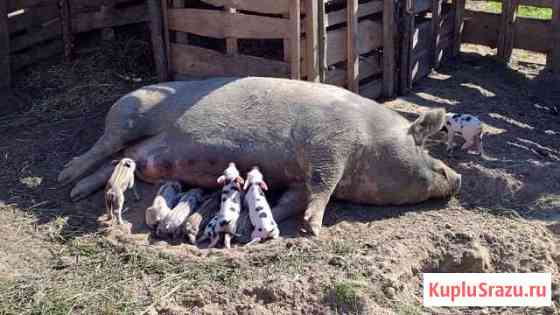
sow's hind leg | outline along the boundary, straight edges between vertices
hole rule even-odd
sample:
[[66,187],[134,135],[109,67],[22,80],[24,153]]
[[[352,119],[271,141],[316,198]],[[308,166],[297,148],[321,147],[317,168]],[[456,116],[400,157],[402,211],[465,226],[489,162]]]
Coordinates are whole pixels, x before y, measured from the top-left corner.
[[98,170],[92,174],[82,179],[75,185],[70,194],[72,201],[77,201],[82,199],[93,193],[103,187],[109,179],[112,173],[114,167],[109,161]]
[[313,236],[319,236],[323,221],[325,210],[330,198],[342,176],[344,172],[345,163],[346,159],[325,147],[321,147],[308,152],[306,162],[307,167],[304,166],[306,175],[305,190],[307,194],[307,207],[304,213],[304,226],[305,232],[309,233]]

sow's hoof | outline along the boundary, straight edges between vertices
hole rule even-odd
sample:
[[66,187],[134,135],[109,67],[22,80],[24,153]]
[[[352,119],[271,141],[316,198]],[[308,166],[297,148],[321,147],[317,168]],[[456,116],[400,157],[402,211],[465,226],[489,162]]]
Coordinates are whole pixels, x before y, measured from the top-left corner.
[[311,222],[304,220],[302,223],[302,227],[299,231],[306,236],[311,237],[318,237],[320,236],[321,228],[322,228],[321,224],[315,224]]

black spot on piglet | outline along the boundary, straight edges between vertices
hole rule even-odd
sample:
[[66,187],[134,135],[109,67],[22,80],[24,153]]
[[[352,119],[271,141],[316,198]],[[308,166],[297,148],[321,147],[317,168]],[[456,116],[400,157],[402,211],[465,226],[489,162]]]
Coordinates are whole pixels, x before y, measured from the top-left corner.
[[259,214],[259,217],[262,218],[266,218],[267,217],[267,213],[265,212],[263,212]]
[[263,210],[263,207],[259,206],[258,206],[254,209],[258,212]]

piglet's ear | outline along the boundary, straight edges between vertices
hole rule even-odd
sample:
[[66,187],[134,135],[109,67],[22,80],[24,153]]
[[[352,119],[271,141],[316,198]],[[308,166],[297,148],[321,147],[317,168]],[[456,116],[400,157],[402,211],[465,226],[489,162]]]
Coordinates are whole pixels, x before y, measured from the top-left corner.
[[266,183],[267,182],[262,181],[259,185],[260,185],[261,189],[265,190],[263,191],[268,191],[268,187]]
[[223,176],[218,177],[217,182],[218,183],[223,185],[226,179],[225,175],[221,175]]
[[121,161],[119,160],[112,160],[111,163],[111,165],[115,166],[116,165]]

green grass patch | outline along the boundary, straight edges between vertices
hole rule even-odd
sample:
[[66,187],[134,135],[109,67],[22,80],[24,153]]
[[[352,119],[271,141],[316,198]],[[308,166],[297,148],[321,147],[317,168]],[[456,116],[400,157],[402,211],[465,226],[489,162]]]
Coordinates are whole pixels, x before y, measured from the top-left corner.
[[[548,8],[542,8],[524,5],[520,5],[517,10],[517,14],[519,17],[536,19],[545,20],[550,20],[552,16],[552,9]],[[483,7],[485,11],[493,13],[501,13],[502,9],[502,3],[498,2],[492,2],[490,1],[485,3]]]

